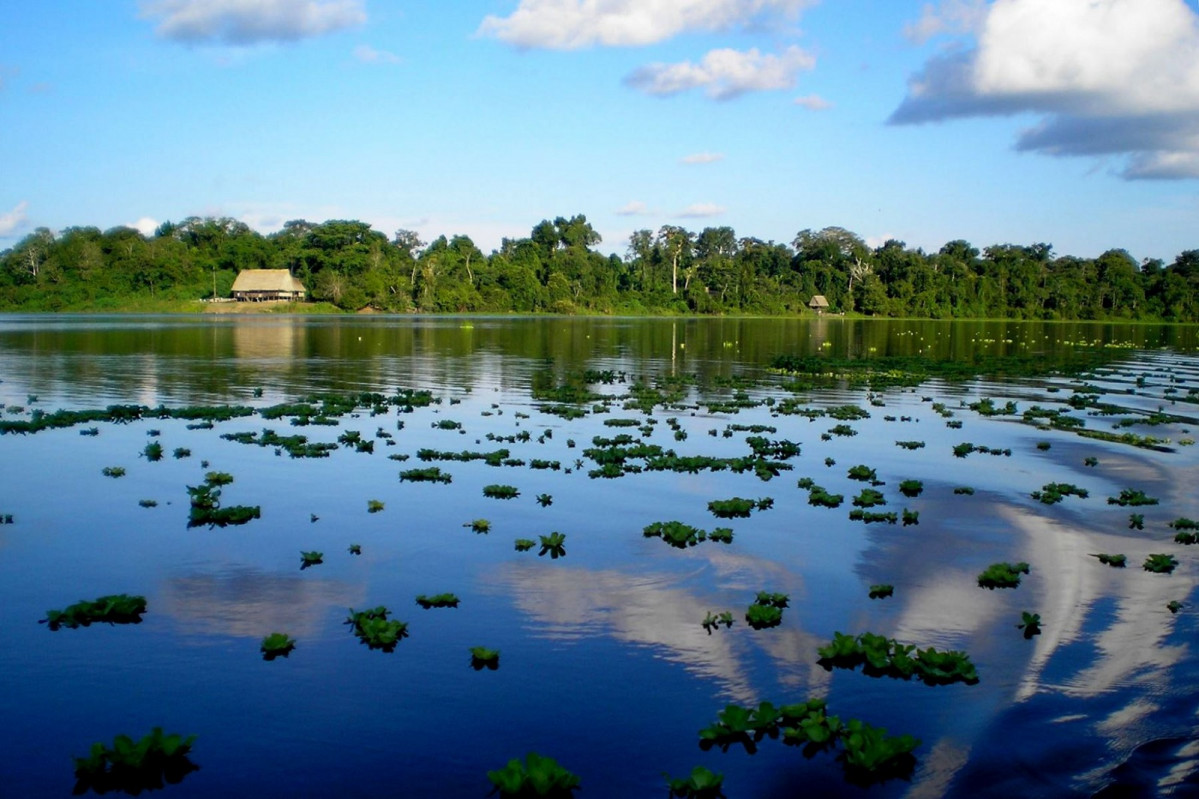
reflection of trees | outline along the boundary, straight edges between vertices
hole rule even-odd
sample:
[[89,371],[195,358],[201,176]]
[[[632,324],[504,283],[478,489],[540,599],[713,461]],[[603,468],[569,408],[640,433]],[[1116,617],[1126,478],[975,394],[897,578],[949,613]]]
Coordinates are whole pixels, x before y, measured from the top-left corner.
[[260,637],[274,631],[285,631],[292,635],[310,635],[318,632],[325,612],[329,607],[344,608],[362,604],[364,593],[363,586],[286,574],[275,574],[247,568],[215,575],[199,574],[169,578],[152,610],[172,616],[185,631],[198,634]]
[[[500,576],[517,607],[537,623],[536,634],[552,638],[571,640],[597,635],[610,635],[618,641],[657,648],[666,659],[680,664],[701,678],[716,680],[732,700],[747,703],[760,698],[747,672],[747,640],[759,645],[771,656],[783,682],[814,688],[825,685],[828,676],[814,664],[815,638],[801,631],[788,627],[763,633],[749,633],[742,617],[745,608],[729,606],[728,602],[698,595],[675,585],[682,577],[664,574],[633,575],[613,570],[595,571],[559,567],[551,569],[537,564],[514,566]],[[699,624],[706,611],[731,609],[738,620],[733,628],[709,635]],[[771,571],[777,571],[773,564],[761,564]]]

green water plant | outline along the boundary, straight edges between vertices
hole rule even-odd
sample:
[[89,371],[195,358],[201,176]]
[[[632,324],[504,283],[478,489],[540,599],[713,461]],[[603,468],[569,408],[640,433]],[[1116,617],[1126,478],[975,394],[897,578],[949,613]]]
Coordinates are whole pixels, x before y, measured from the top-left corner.
[[916,678],[928,685],[945,685],[958,682],[973,684],[978,682],[977,670],[966,653],[954,650],[939,651],[932,647],[924,649],[868,632],[853,636],[836,632],[831,643],[818,649],[818,664],[827,670],[834,668],[854,669],[861,665],[865,674],[876,677],[885,676],[905,680]]
[[1024,638],[1028,639],[1041,634],[1041,618],[1039,614],[1031,613],[1023,610],[1021,622],[1016,625],[1017,629],[1022,629]]
[[491,522],[483,517],[464,524],[463,526],[469,528],[474,532],[478,534],[488,534],[491,528]]
[[516,551],[521,552],[527,551],[533,548],[537,542],[531,539],[517,538],[514,545]]
[[727,628],[731,627],[734,621],[733,614],[729,610],[718,614],[707,613],[701,625],[710,635],[713,630],[718,628],[722,625]]
[[747,622],[752,629],[759,630],[781,625],[783,609],[789,605],[789,597],[785,594],[762,591],[758,593],[754,601],[747,609],[745,616]]
[[239,506],[221,507],[221,488],[233,482],[233,477],[227,473],[211,471],[206,474],[204,482],[197,486],[187,486],[190,507],[188,527],[206,525],[210,527],[223,527],[233,525],[241,525],[260,517],[260,506]]
[[199,768],[187,758],[196,739],[194,735],[185,737],[179,734],[164,734],[162,728],[156,726],[149,734],[136,741],[126,735],[117,735],[111,747],[99,742],[93,744],[87,756],[74,758],[74,773],[77,781],[73,794],[80,795],[92,790],[99,794],[118,792],[134,795],[163,788],[165,784],[177,784],[188,774]]
[[1169,611],[1173,614],[1177,613],[1185,605],[1180,601],[1176,600],[1172,600],[1165,605]]
[[844,502],[844,495],[840,494],[832,494],[822,487],[814,485],[809,491],[808,502],[809,505],[831,508],[837,508]]
[[149,461],[154,462],[162,460],[164,452],[164,449],[161,443],[157,441],[151,441],[145,445],[142,455]]
[[1142,490],[1126,489],[1122,489],[1118,497],[1107,497],[1107,504],[1122,506],[1143,506],[1156,505],[1160,502],[1157,498],[1149,497]]
[[103,475],[112,478],[119,478],[125,476],[127,470],[123,467],[117,466],[108,466],[101,470]]
[[1083,499],[1089,497],[1089,491],[1072,484],[1055,482],[1044,485],[1042,489],[1031,494],[1032,498],[1045,504],[1055,504],[1061,502],[1064,497],[1073,495]]
[[1022,574],[1029,574],[1030,570],[1029,564],[1025,562],[1014,563],[1000,562],[991,565],[978,575],[977,580],[979,587],[991,589],[1002,588],[1016,588],[1020,583]]
[[1116,568],[1125,568],[1127,561],[1127,557],[1123,554],[1117,554],[1099,553],[1092,556],[1097,558],[1101,564],[1107,565]]
[[748,518],[752,511],[770,509],[773,505],[773,498],[764,498],[756,500],[737,497],[726,500],[715,500],[708,502],[708,510],[715,516],[719,518]]
[[902,510],[902,520],[903,526],[911,526],[919,524],[919,511],[914,511],[906,508]]
[[1162,553],[1153,553],[1148,556],[1143,564],[1144,570],[1154,573],[1162,573],[1167,574],[1172,573],[1179,563],[1173,555]]
[[894,512],[881,512],[865,511],[859,508],[849,512],[849,519],[853,521],[862,521],[868,524],[873,523],[880,523],[895,524],[898,520],[898,514]]
[[500,652],[499,651],[480,646],[470,647],[471,662],[472,668],[478,671],[483,669],[494,670],[498,669]]
[[138,501],[139,506],[145,508],[152,508],[157,507],[158,503],[156,500],[150,499],[142,499]]
[[905,496],[910,497],[917,497],[923,492],[923,484],[922,480],[910,479],[899,482],[899,491]]
[[435,482],[447,484],[452,483],[452,475],[443,471],[438,467],[427,467],[425,468],[417,468],[401,471],[399,475],[400,482]]
[[865,465],[859,465],[852,466],[848,471],[848,476],[850,479],[871,482],[877,479],[876,470]]
[[62,610],[50,610],[41,622],[46,624],[50,630],[55,631],[63,627],[74,629],[80,627],[87,627],[94,623],[121,624],[137,624],[142,622],[141,616],[146,610],[146,599],[142,596],[119,594],[103,596],[91,601],[82,600]]
[[371,649],[377,649],[387,652],[392,652],[400,640],[408,636],[406,622],[388,618],[389,612],[385,606],[379,606],[371,610],[359,611],[349,610],[350,615],[344,623],[351,626],[352,633]]
[[415,600],[423,609],[440,608],[457,608],[460,602],[459,598],[454,593],[443,593],[430,596],[423,594],[417,596]]
[[536,500],[541,507],[547,507],[553,504],[553,497],[547,493],[537,495]]
[[852,500],[852,504],[856,507],[863,508],[868,508],[886,504],[886,500],[883,494],[877,490],[872,488],[863,488],[861,492]]
[[377,513],[383,511],[386,503],[375,499],[370,499],[367,504],[369,513]]
[[561,799],[573,796],[575,790],[580,788],[580,778],[562,766],[552,758],[529,752],[524,761],[513,759],[502,769],[487,772],[487,777],[502,799],[525,799],[529,797],[548,797],[552,799]]
[[960,487],[955,487],[953,493],[956,495],[973,495],[975,492],[974,488],[967,486],[958,486]]
[[515,486],[496,484],[492,484],[483,487],[482,491],[484,496],[489,498],[506,499],[511,499],[519,496],[519,491]]
[[869,586],[869,599],[878,599],[892,597],[894,590],[893,584],[877,584]]
[[925,447],[925,441],[895,441],[896,445],[907,450],[916,450]]
[[323,553],[316,551],[301,551],[301,570],[323,563]]
[[1133,513],[1129,515],[1129,529],[1144,530],[1144,515]]
[[725,795],[722,790],[723,775],[715,773],[703,766],[696,766],[688,777],[672,778],[668,773],[664,775],[670,790],[670,797],[678,799],[724,799]]
[[349,545],[348,550],[349,554],[357,555],[361,555],[362,549],[360,544],[355,543]]
[[272,661],[279,657],[287,657],[296,646],[296,640],[283,633],[276,632],[268,635],[261,641],[260,650],[265,661]]
[[541,546],[538,555],[542,556],[549,554],[552,559],[557,559],[565,556],[566,552],[564,545],[566,535],[556,531],[546,535],[540,535],[539,538]]

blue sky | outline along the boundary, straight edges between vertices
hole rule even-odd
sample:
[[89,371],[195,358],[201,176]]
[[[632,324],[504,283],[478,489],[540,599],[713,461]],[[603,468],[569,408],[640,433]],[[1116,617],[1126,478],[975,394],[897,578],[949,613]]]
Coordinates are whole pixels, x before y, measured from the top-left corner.
[[404,227],[429,237],[466,233],[487,251],[547,218],[584,213],[603,237],[601,251],[624,253],[629,232],[673,223],[694,230],[726,224],[742,235],[789,243],[801,229],[841,225],[876,245],[892,237],[931,251],[958,237],[976,244],[1050,242],[1057,253],[1092,257],[1114,246],[1169,262],[1182,250],[1199,248],[1199,11],[1194,0],[460,0],[446,3],[408,0],[39,0],[0,7],[0,250],[38,227],[133,225],[150,232],[157,222],[210,215],[235,217],[268,234],[290,219],[360,219],[389,235]]

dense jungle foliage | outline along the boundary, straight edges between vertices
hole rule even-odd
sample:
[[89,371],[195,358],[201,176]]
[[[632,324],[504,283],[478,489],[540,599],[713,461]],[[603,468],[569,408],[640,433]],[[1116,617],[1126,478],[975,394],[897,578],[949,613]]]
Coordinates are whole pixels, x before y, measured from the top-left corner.
[[788,314],[806,310],[813,295],[827,297],[830,312],[930,318],[1151,319],[1199,322],[1199,249],[1182,252],[1170,265],[1158,260],[1135,261],[1125,250],[1110,250],[1093,259],[1055,255],[1050,244],[990,246],[981,251],[962,239],[950,242],[932,254],[891,239],[873,250],[856,234],[838,227],[800,231],[790,245],[737,236],[731,227],[708,227],[697,234],[675,225],[632,233],[625,257],[594,251],[601,238],[583,215],[539,222],[525,239],[504,239],[500,248],[486,255],[466,236],[440,237],[426,245],[413,231],[399,230],[391,239],[360,221],[288,222],[280,232],[264,236],[232,218],[194,218],[163,224],[148,238],[132,228],[73,227],[56,234],[42,227],[0,254],[0,309],[37,311],[158,309],[191,300],[228,296],[236,274],[244,269],[287,268],[308,287],[310,298],[347,311],[368,308],[388,312],[470,312]]

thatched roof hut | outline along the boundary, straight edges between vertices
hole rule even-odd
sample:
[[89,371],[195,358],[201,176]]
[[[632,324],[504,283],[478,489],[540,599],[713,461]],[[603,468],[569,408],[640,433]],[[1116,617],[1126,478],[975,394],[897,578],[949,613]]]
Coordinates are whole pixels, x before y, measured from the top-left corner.
[[291,275],[288,269],[249,269],[238,273],[232,288],[233,299],[240,301],[256,301],[277,300],[300,301],[306,298],[306,289],[300,281]]
[[809,302],[809,308],[820,314],[828,310],[830,306],[828,301],[824,295],[813,295]]

